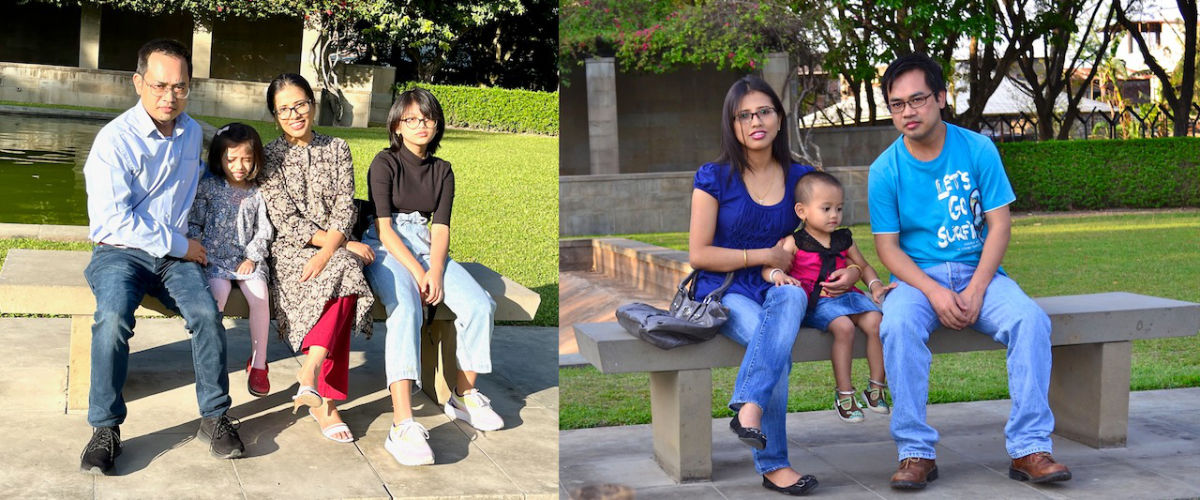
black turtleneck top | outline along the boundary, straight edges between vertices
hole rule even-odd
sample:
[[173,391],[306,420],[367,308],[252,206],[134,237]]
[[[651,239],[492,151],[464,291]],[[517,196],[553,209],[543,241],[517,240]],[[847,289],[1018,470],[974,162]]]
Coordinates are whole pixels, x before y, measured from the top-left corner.
[[370,165],[368,175],[369,201],[374,206],[376,217],[391,217],[394,212],[410,213],[417,211],[437,224],[449,225],[454,195],[454,178],[450,163],[431,155],[421,158],[402,146],[398,152],[386,149],[378,153]]

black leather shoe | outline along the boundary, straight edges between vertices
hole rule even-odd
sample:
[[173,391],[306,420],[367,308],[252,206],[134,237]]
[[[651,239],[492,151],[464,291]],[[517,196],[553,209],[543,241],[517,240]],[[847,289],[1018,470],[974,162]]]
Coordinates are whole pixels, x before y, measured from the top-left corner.
[[766,437],[759,428],[742,427],[736,414],[735,414],[730,423],[730,427],[742,442],[753,448],[760,450],[764,450],[766,443]]
[[93,435],[81,455],[81,471],[86,473],[110,475],[114,466],[115,458],[121,454],[121,444],[119,426],[94,428]]
[[200,427],[197,433],[197,438],[210,444],[210,450],[213,456],[226,459],[241,457],[244,451],[244,447],[237,432],[239,425],[231,422],[227,415],[222,414],[218,417],[202,418]]
[[786,487],[781,487],[774,484],[764,475],[763,478],[763,485],[766,489],[782,493],[793,496],[802,496],[807,494],[818,486],[818,481],[813,475],[804,475],[795,483]]

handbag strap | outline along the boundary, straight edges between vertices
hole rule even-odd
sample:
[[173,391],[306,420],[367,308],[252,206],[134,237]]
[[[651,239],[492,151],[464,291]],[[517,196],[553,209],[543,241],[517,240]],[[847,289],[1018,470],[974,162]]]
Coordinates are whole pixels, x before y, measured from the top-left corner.
[[[694,268],[689,275],[682,280],[678,288],[679,292],[685,293],[690,299],[695,300],[695,288],[698,282],[698,275],[700,270]],[[704,299],[705,302],[719,301],[727,290],[731,287],[735,273],[733,272],[728,272],[722,285],[708,294]]]

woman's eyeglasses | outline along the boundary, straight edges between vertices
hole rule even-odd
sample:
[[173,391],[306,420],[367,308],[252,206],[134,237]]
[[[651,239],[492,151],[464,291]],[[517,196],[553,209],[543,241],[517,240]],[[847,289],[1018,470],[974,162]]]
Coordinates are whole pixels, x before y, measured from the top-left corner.
[[738,112],[735,116],[738,121],[744,124],[749,124],[756,115],[761,121],[765,122],[776,114],[776,110],[772,107],[764,107],[753,111],[749,111],[745,110]]
[[288,119],[293,117],[306,115],[311,110],[312,100],[306,100],[292,106],[282,106],[276,109],[276,114],[279,118]]

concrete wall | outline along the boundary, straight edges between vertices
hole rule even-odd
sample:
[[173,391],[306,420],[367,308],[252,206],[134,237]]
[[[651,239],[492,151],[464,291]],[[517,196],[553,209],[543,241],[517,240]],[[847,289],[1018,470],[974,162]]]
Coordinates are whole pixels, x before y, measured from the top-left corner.
[[[0,45],[0,61],[36,64],[75,65],[78,61],[80,26],[80,8],[76,6],[57,7],[49,4],[31,3],[13,5],[9,1],[5,6],[4,14],[0,16],[0,33],[4,33],[4,41]],[[44,43],[52,39],[55,43]]]
[[[690,218],[690,202],[694,172],[572,176],[560,176],[560,237],[569,236],[687,231]],[[867,202],[867,166],[853,167],[832,167],[825,170],[838,178],[845,188],[846,205],[843,220],[846,225],[869,222]]]
[[[0,63],[0,100],[123,109],[133,106],[137,99],[132,84],[132,73],[127,71],[93,70],[70,67],[9,63]],[[267,83],[197,78],[193,82],[187,110],[190,114],[220,116],[241,119],[272,121],[264,102]],[[390,104],[390,93],[374,92],[374,80],[358,80],[355,87],[348,88],[345,95],[350,101],[344,125],[366,127],[370,114],[372,97],[383,99]],[[357,71],[372,78],[378,73],[384,81],[390,70],[394,80],[394,69],[359,66]]]
[[[620,169],[621,173],[692,171],[700,165],[715,158],[719,153],[721,104],[729,87],[742,73],[684,69],[668,74],[626,74],[618,69],[616,77]],[[560,175],[590,175],[588,162],[589,148],[586,111],[587,107],[586,80],[583,68],[579,68],[566,75],[571,85],[560,89]]]
[[882,151],[892,144],[900,135],[893,125],[885,126],[857,127],[836,127],[820,128],[812,130],[811,141],[820,148],[821,161],[824,166],[870,165]]
[[243,18],[230,17],[213,24],[213,41],[211,55],[211,77],[216,78],[261,82],[268,82],[278,74],[287,72],[299,73],[301,55],[297,48],[302,46],[303,20],[282,17],[252,20]]

